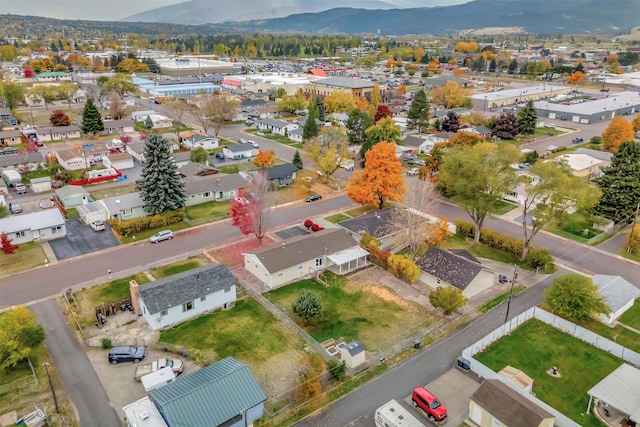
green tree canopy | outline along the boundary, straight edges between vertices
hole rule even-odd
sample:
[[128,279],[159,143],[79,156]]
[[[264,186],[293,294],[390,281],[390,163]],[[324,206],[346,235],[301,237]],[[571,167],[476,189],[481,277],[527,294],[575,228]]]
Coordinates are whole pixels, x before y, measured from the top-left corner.
[[45,330],[36,322],[36,315],[23,306],[19,306],[15,308],[0,314],[0,370],[13,368],[21,361],[31,356],[39,345],[45,340]]
[[19,102],[23,100],[25,92],[24,86],[18,84],[10,83],[4,83],[0,82],[0,93],[4,98],[6,102],[6,107],[12,110],[17,107]]
[[153,134],[145,142],[144,156],[146,161],[142,169],[140,184],[141,197],[145,204],[145,210],[151,215],[162,214],[168,211],[179,209],[185,206],[184,184],[177,172],[177,167],[172,157],[171,144],[168,140],[159,135]]
[[445,315],[449,315],[455,312],[467,303],[467,298],[463,295],[461,290],[448,287],[439,286],[429,294],[429,298],[430,302],[434,307],[442,309]]
[[88,99],[85,104],[82,118],[81,129],[84,134],[91,134],[95,135],[103,131],[104,131],[104,124],[101,117],[100,113],[94,104],[92,99]]
[[400,128],[395,123],[392,117],[385,117],[381,119],[374,125],[365,130],[366,139],[360,150],[359,154],[363,164],[364,165],[366,157],[366,153],[378,142],[385,141],[392,143],[397,143],[400,139],[401,135]]
[[537,125],[538,115],[533,103],[533,100],[529,100],[526,104],[517,114],[517,120],[518,126],[520,133],[527,135],[534,135]]
[[323,304],[319,297],[307,290],[303,290],[299,295],[295,302],[292,305],[293,312],[306,324],[311,320],[320,316],[322,312]]
[[319,128],[316,122],[319,113],[315,102],[310,102],[309,104],[307,117],[305,123],[303,127],[303,139],[306,141],[318,135],[319,133]]
[[598,287],[594,284],[590,278],[575,273],[571,273],[556,278],[552,287],[545,291],[545,301],[549,306],[553,312],[574,321],[585,321],[594,320],[598,314],[606,314],[610,311],[605,303],[604,298],[598,293]]
[[303,163],[299,150],[296,149],[296,152],[295,152],[292,160],[292,164],[298,168],[298,169],[302,169],[303,167]]
[[345,123],[347,135],[351,144],[362,144],[366,139],[366,130],[373,125],[373,121],[367,112],[356,108],[351,111],[346,123]]
[[415,95],[407,114],[408,119],[407,128],[411,130],[416,129],[420,133],[428,128],[429,126],[430,105],[428,101],[424,90],[420,89]]
[[191,150],[190,155],[190,160],[195,163],[205,164],[208,160],[209,154],[205,148],[201,147],[196,147],[195,149]]
[[602,169],[602,175],[594,181],[602,192],[602,197],[594,209],[594,212],[616,222],[620,222],[631,218],[640,199],[640,144],[633,142],[623,142],[619,147],[618,152],[613,155],[610,166]]

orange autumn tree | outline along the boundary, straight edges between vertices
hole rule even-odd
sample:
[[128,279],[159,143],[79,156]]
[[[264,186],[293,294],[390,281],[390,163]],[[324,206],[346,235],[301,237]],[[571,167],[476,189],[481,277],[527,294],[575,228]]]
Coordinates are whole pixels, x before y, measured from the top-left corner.
[[373,146],[366,154],[365,169],[361,172],[355,172],[346,188],[347,194],[354,202],[367,206],[382,208],[385,201],[399,201],[403,200],[406,189],[402,173],[402,165],[400,160],[396,155],[395,144],[382,141]]
[[265,168],[273,166],[276,164],[276,159],[274,150],[264,151],[260,150],[256,156],[253,161],[254,165],[259,168]]
[[634,141],[634,132],[633,125],[625,119],[617,115],[610,123],[602,135],[603,141],[603,150],[611,152],[617,152],[620,144],[627,141]]
[[575,71],[574,73],[567,77],[567,82],[571,84],[579,84],[585,81],[586,77],[583,72],[579,71]]

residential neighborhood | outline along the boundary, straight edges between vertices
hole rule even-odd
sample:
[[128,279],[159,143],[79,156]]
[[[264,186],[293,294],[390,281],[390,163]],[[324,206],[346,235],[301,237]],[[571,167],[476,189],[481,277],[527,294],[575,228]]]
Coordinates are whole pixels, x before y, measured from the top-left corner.
[[161,37],[153,13],[140,22],[53,18],[35,6],[34,16],[0,15],[0,320],[0,425],[193,426],[426,426],[633,426],[640,422],[640,77],[636,28],[622,28],[614,34],[535,34],[520,30],[472,29],[453,34],[350,34],[274,32],[268,36],[227,24],[210,28],[165,22]]

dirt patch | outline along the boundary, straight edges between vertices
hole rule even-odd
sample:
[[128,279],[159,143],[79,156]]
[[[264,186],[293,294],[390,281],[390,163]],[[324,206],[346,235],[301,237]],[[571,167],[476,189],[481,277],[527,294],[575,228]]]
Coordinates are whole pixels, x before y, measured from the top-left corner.
[[286,394],[293,386],[297,384],[299,361],[303,354],[300,350],[292,349],[284,353],[281,353],[266,360],[259,364],[252,364],[251,368],[254,375],[269,398],[272,398],[278,401],[286,400]]

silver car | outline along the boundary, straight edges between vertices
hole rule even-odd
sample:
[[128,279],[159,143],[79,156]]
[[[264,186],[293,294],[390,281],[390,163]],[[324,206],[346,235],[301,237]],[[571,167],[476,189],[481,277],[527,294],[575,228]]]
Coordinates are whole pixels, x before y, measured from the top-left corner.
[[150,242],[155,243],[166,240],[169,240],[173,238],[173,234],[171,230],[164,230],[158,232],[152,236],[151,235]]

